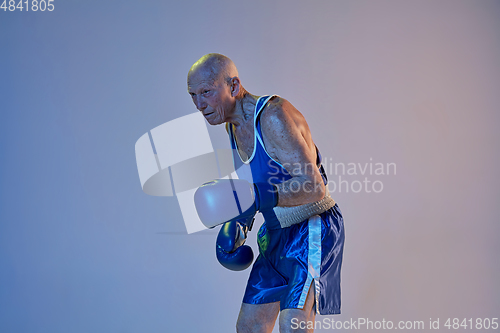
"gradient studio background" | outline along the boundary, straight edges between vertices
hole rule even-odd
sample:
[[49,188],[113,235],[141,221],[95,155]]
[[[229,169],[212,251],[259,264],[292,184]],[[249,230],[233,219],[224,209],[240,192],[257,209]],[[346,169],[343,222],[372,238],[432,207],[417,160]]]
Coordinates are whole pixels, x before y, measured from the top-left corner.
[[[208,51],[228,54],[237,64],[244,86],[253,94],[278,94],[291,100],[305,116],[323,156],[335,163],[397,163],[397,175],[370,175],[368,180],[384,182],[382,193],[332,193],[346,217],[346,242],[343,271],[343,308],[338,320],[363,317],[372,320],[441,320],[441,328],[445,318],[500,318],[499,211],[499,157],[500,2],[496,1],[207,1],[55,1],[55,12],[0,12],[0,332],[233,332],[248,272],[228,272],[215,261],[214,248],[216,230],[186,236],[176,199],[145,196],[141,189],[135,162],[134,144],[141,135],[161,124],[196,111],[186,91],[186,74],[191,64]],[[223,127],[210,128],[215,147],[227,145]],[[349,182],[365,180],[363,175],[344,175]],[[255,231],[249,241],[255,248]]]

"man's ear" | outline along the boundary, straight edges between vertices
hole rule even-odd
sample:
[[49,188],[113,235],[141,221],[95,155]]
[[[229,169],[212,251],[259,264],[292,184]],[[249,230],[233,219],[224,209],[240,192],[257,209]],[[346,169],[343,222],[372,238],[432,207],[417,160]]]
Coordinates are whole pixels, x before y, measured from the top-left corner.
[[241,84],[239,79],[238,77],[235,77],[231,78],[230,88],[231,90],[231,96],[234,97],[238,96],[238,95],[240,91]]

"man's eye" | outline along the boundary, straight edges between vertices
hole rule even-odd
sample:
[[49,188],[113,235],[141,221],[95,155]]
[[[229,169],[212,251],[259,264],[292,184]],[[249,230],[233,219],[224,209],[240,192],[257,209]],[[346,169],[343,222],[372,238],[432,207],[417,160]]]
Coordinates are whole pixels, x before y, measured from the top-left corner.
[[209,93],[209,90],[205,90],[204,92],[203,90],[203,94],[205,94]]

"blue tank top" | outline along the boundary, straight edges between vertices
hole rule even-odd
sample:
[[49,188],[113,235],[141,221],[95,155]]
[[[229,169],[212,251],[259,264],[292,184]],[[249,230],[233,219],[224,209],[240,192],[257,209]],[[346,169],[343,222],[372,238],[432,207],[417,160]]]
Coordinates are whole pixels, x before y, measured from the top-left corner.
[[260,121],[261,112],[267,103],[273,96],[263,96],[258,99],[255,107],[254,126],[254,149],[248,161],[243,161],[239,153],[233,131],[233,125],[229,123],[229,132],[231,144],[233,151],[233,160],[235,168],[239,178],[244,179],[252,183],[263,182],[270,182],[274,184],[278,184],[293,177],[284,169],[282,165],[270,157],[264,147],[261,130]]
[[[231,145],[233,153],[233,160],[236,172],[240,179],[244,179],[252,183],[265,182],[270,182],[274,184],[278,184],[292,178],[289,172],[278,162],[271,158],[265,149],[262,137],[260,122],[260,116],[262,111],[267,103],[274,95],[267,95],[259,98],[255,106],[254,127],[254,150],[248,161],[243,161],[238,151],[233,131],[233,125],[229,123],[229,133]],[[269,229],[277,229],[281,228],[278,220],[273,210],[270,210],[261,212]],[[319,168],[325,184],[328,182],[321,163],[321,155],[316,147],[317,155],[317,164]]]

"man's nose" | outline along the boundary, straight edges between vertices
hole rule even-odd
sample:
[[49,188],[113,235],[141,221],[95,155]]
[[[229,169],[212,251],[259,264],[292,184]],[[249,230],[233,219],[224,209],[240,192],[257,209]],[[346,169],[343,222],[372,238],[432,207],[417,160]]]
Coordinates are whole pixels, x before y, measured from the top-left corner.
[[202,99],[204,98],[196,97],[195,100],[195,104],[197,108],[199,111],[203,111],[207,106],[206,102]]

